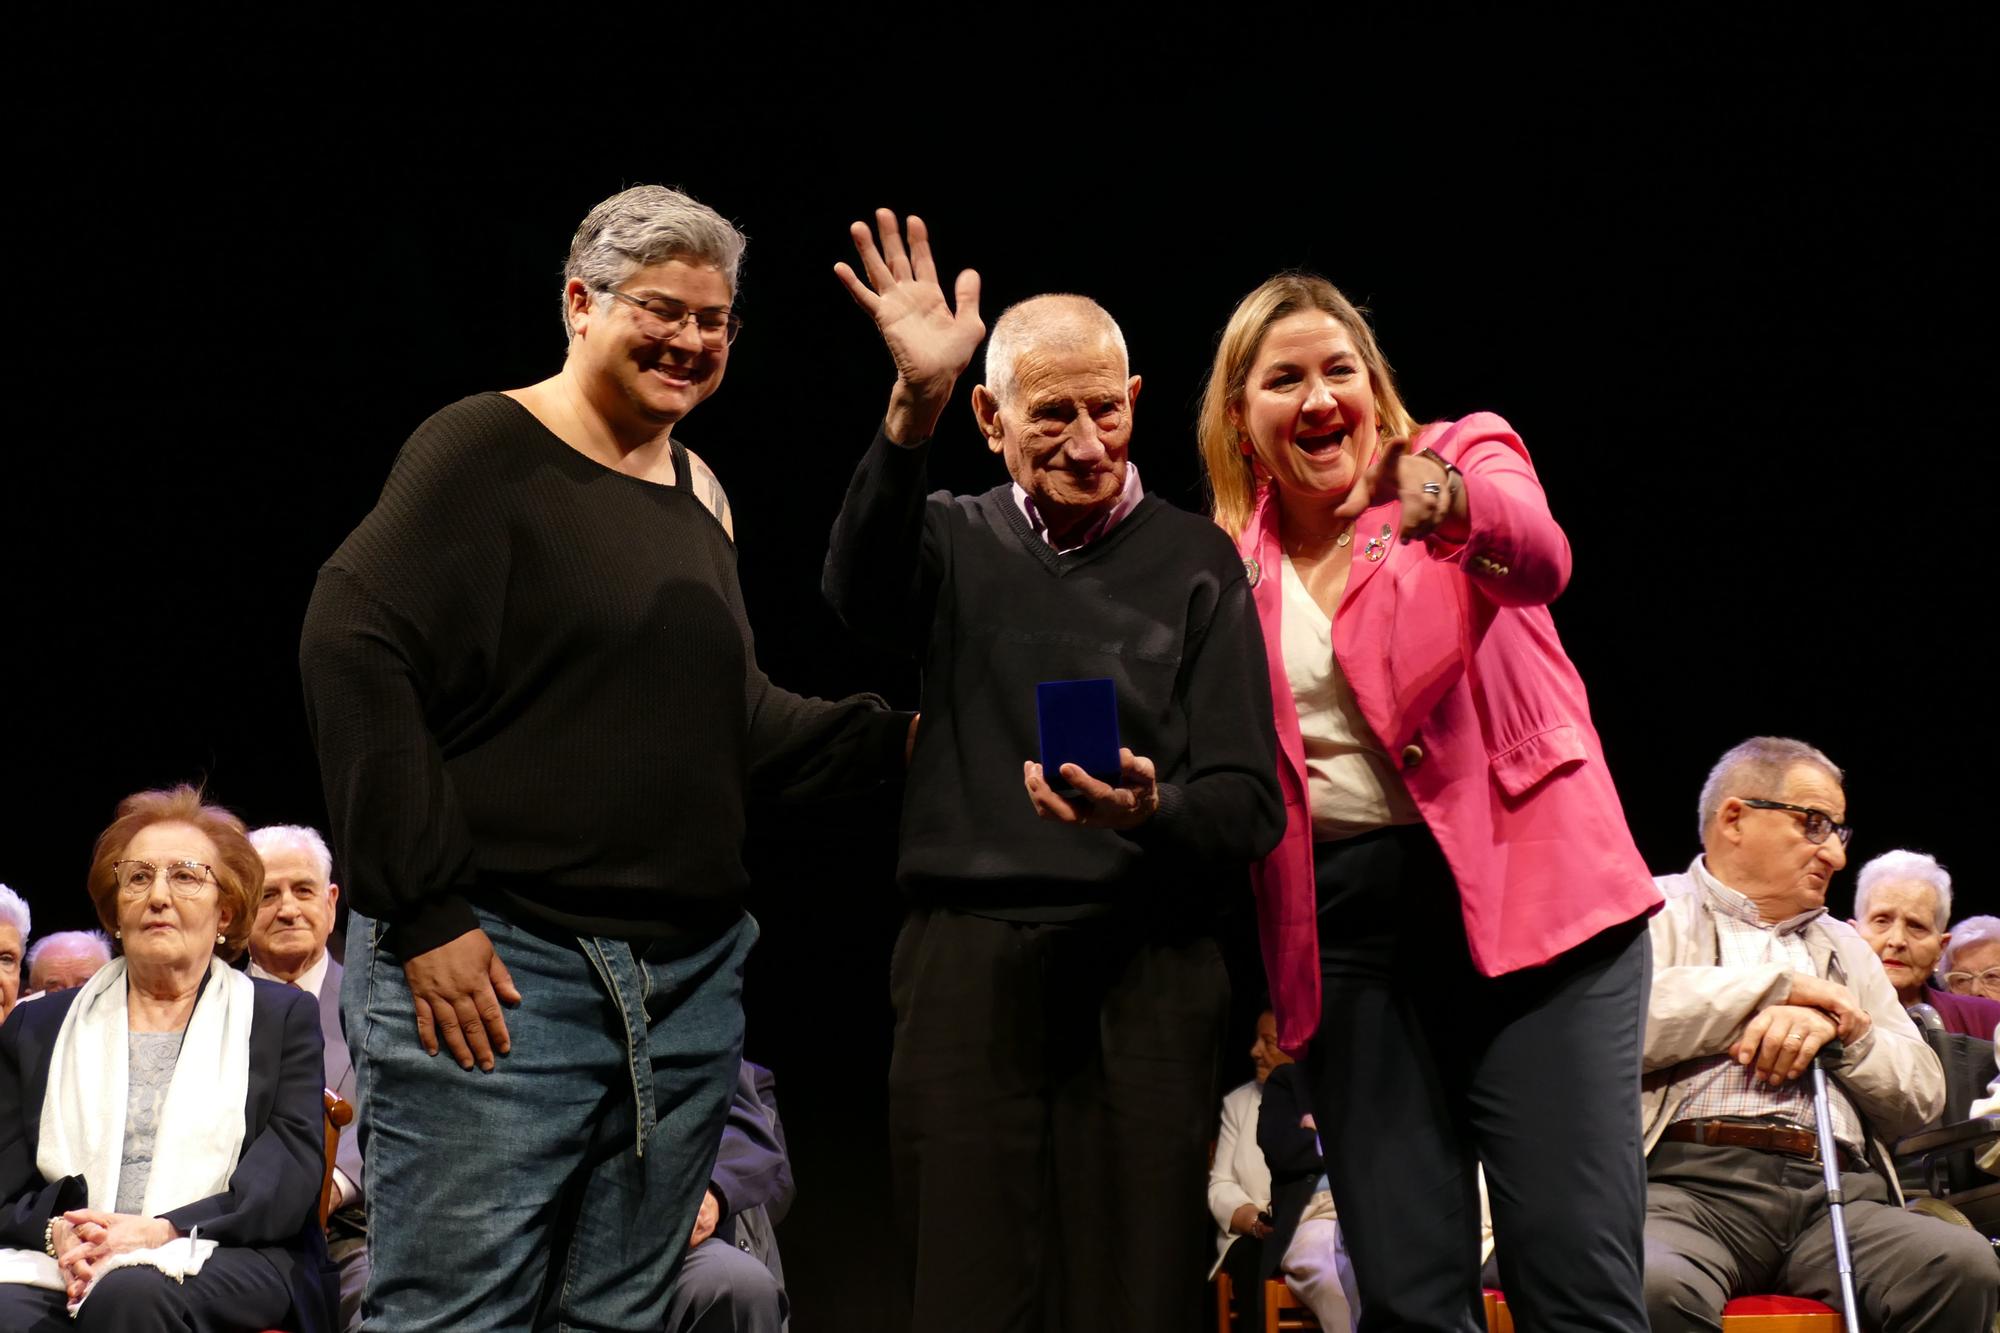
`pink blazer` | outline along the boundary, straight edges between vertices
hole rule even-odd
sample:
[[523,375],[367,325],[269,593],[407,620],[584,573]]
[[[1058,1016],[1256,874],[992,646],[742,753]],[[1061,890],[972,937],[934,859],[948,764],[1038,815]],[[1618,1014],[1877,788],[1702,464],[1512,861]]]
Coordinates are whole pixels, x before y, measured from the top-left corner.
[[[1399,524],[1399,500],[1371,508],[1356,522],[1352,573],[1334,617],[1333,650],[1366,719],[1389,753],[1457,879],[1471,957],[1483,975],[1494,976],[1542,964],[1608,927],[1654,911],[1662,900],[1631,838],[1592,723],[1583,683],[1562,648],[1546,605],[1567,585],[1571,556],[1519,437],[1497,414],[1481,413],[1425,428],[1414,448],[1432,447],[1464,473],[1472,531],[1463,547],[1389,539],[1383,559],[1366,559],[1366,540]],[[1268,486],[1238,542],[1251,577],[1270,670],[1287,826],[1278,848],[1254,869],[1261,943],[1283,1047],[1297,1052],[1316,1031],[1321,1005],[1312,841],[1301,735],[1282,653],[1279,515]]]

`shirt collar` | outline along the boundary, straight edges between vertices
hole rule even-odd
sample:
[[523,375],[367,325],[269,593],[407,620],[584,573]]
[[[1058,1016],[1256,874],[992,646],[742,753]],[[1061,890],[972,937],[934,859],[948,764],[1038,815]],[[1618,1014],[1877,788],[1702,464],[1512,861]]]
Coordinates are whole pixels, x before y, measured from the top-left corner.
[[1027,520],[1032,531],[1060,554],[1078,550],[1104,537],[1136,508],[1144,495],[1137,466],[1128,459],[1123,486],[1119,498],[1101,517],[1086,527],[1076,540],[1065,546],[1057,547],[1039,513],[1032,496],[1016,482],[1011,488],[1014,501]]
[[[330,956],[323,947],[321,953],[316,962],[292,984],[318,997],[328,972]],[[248,972],[252,978],[276,981],[281,980],[252,960],[249,965]]]
[[1810,923],[1826,913],[1824,905],[1809,909],[1783,921],[1772,923],[1765,922],[1756,903],[1748,897],[1724,884],[1707,869],[1704,856],[1697,855],[1691,866],[1690,874],[1717,910],[1744,923],[1782,935],[1801,932]]

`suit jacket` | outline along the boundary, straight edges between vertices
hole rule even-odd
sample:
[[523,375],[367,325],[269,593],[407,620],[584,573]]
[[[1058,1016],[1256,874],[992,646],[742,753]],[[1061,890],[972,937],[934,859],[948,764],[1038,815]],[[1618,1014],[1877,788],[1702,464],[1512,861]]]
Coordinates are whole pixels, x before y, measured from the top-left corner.
[[1310,1093],[1301,1064],[1294,1063],[1277,1066],[1267,1078],[1256,1124],[1257,1145],[1270,1171],[1272,1186],[1272,1234],[1264,1241],[1263,1274],[1266,1279],[1276,1275],[1324,1169],[1317,1132],[1302,1127],[1301,1121],[1311,1110]]
[[[1485,976],[1541,965],[1603,930],[1657,909],[1660,898],[1630,835],[1591,720],[1583,683],[1562,648],[1546,605],[1562,591],[1571,570],[1567,540],[1552,517],[1522,441],[1500,417],[1483,413],[1425,428],[1413,447],[1431,447],[1462,470],[1472,530],[1464,545],[1389,540],[1382,559],[1366,559],[1366,541],[1400,525],[1400,500],[1374,506],[1357,519],[1352,571],[1333,620],[1333,653],[1367,721],[1392,758],[1400,758],[1403,782],[1454,873],[1472,960]],[[1295,1052],[1313,1035],[1321,1011],[1312,843],[1303,745],[1282,649],[1279,513],[1268,486],[1237,544],[1255,568],[1253,596],[1265,639],[1281,758],[1278,770],[1288,823],[1279,847],[1255,868],[1260,934],[1282,1045]]]
[[[292,1292],[290,1324],[300,1333],[332,1333],[336,1292],[316,1211],[324,1164],[324,1126],[322,1040],[311,997],[294,987],[255,979],[243,1149],[226,1191],[161,1214],[183,1233],[199,1225],[202,1236],[225,1245],[255,1249],[271,1263]],[[87,1187],[81,1175],[48,1182],[37,1168],[40,1121],[55,1040],[77,990],[72,989],[18,1008],[0,1028],[0,1244],[40,1251],[47,1221],[58,1212],[87,1205]]]
[[729,1244],[737,1244],[765,1264],[782,1286],[783,1274],[773,1228],[787,1213],[796,1193],[782,1127],[775,1105],[774,1079],[769,1071],[746,1060],[742,1063],[710,1182],[723,1212],[714,1234]]
[[1271,1202],[1271,1174],[1257,1141],[1258,1115],[1265,1089],[1254,1081],[1239,1086],[1224,1097],[1216,1147],[1209,1174],[1208,1195],[1209,1210],[1218,1227],[1217,1252],[1219,1256],[1241,1237],[1230,1231],[1230,1223],[1237,1209],[1248,1202],[1261,1211]]
[[324,1086],[351,1105],[355,1113],[353,1119],[340,1132],[335,1164],[352,1185],[355,1194],[335,1215],[358,1230],[365,1230],[365,1208],[360,1141],[361,1109],[356,1089],[356,1074],[344,1033],[341,1016],[342,964],[330,958],[318,999],[324,1047]]

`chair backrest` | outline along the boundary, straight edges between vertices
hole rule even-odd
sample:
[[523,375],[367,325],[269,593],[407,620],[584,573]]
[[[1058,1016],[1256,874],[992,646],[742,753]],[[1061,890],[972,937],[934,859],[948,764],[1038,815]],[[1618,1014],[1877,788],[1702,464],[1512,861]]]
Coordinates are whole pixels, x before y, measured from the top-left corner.
[[[1936,1125],[1954,1125],[1969,1119],[1971,1104],[1984,1095],[1995,1070],[1995,1047],[1991,1040],[1947,1031],[1933,1006],[1921,1003],[1907,1009],[1943,1067],[1946,1083],[1946,1106]],[[1990,1182],[1990,1178],[1976,1168],[1970,1148],[1943,1158],[1943,1180],[1948,1192],[1957,1193]],[[1909,1170],[1903,1172],[1905,1190],[1927,1188],[1919,1167],[1917,1180],[1912,1181]]]
[[328,1088],[322,1093],[326,1116],[324,1132],[324,1166],[318,1214],[320,1224],[323,1230],[332,1211],[335,1193],[333,1177],[341,1130],[352,1122],[354,1115],[353,1107]]

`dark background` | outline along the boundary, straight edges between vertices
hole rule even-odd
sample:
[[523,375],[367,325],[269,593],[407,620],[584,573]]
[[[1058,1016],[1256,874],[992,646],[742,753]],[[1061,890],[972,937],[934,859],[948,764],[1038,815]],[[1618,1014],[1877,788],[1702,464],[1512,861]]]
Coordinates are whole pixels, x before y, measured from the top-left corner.
[[[432,410],[468,393],[536,381],[559,366],[558,274],[570,232],[593,202],[632,182],[680,184],[751,235],[727,384],[678,432],[720,472],[735,505],[743,582],[769,674],[809,694],[872,689],[914,705],[915,672],[848,639],[817,597],[825,534],[890,384],[880,343],[830,275],[851,219],[882,203],[929,219],[942,265],[982,270],[987,314],[1044,289],[1087,291],[1122,320],[1144,386],[1134,453],[1149,488],[1199,507],[1192,415],[1216,334],[1238,296],[1282,266],[1315,268],[1366,304],[1421,420],[1498,410],[1527,438],[1577,563],[1556,619],[1585,680],[1638,844],[1656,870],[1679,870],[1696,850],[1694,795],[1719,751],[1760,731],[1806,737],[1848,768],[1854,863],[1898,845],[1934,851],[1955,871],[1962,915],[1991,901],[1990,781],[1984,768],[1993,436],[1976,409],[1992,381],[1989,32],[1947,8],[1890,24],[1508,27],[1403,34],[1379,47],[1276,27],[1238,58],[1122,35],[918,56],[873,49],[867,77],[828,52],[598,39],[573,59],[562,35],[499,64],[326,27],[249,48],[238,33],[205,33],[195,55],[102,63],[77,33],[14,99],[17,366],[4,599],[6,698],[0,877],[31,898],[38,932],[87,923],[80,881],[92,838],[127,791],[195,778],[252,822],[324,820],[296,679],[297,629],[317,566],[367,510],[402,439]],[[759,812],[749,848],[764,936],[748,978],[749,1054],[777,1069],[801,1190],[782,1242],[801,1329],[879,1329],[890,1303],[884,1099],[895,792],[872,792],[807,810]],[[963,384],[935,453],[939,485],[982,490],[1003,474],[972,433]],[[1248,1072],[1231,1049],[1224,1086]]]

